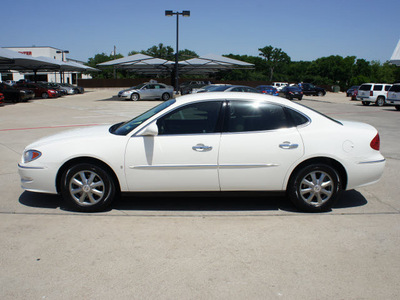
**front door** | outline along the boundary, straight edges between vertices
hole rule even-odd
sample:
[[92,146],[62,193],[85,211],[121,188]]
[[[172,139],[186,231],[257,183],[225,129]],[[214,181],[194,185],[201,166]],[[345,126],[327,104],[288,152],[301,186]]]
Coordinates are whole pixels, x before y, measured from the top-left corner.
[[209,101],[182,106],[157,120],[158,136],[134,136],[129,140],[126,151],[125,169],[128,186],[130,191],[219,191],[218,170],[218,156],[221,134],[218,130],[222,101]]

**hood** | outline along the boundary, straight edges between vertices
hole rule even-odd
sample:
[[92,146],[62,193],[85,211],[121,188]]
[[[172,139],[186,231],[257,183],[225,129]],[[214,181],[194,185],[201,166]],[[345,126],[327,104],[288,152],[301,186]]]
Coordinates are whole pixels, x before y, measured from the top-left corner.
[[26,149],[35,149],[39,148],[44,145],[52,144],[57,143],[63,143],[81,140],[87,141],[89,139],[94,138],[98,139],[102,137],[110,136],[112,134],[108,131],[111,125],[100,125],[98,126],[94,126],[69,130],[58,133],[54,135],[48,136],[40,139],[27,146]]

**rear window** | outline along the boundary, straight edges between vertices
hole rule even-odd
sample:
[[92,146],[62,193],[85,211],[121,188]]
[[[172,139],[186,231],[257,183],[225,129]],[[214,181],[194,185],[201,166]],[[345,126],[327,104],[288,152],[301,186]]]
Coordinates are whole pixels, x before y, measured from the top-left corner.
[[390,89],[389,91],[392,92],[400,92],[400,85],[393,85]]
[[359,89],[359,90],[363,91],[367,91],[371,90],[372,85],[361,85]]

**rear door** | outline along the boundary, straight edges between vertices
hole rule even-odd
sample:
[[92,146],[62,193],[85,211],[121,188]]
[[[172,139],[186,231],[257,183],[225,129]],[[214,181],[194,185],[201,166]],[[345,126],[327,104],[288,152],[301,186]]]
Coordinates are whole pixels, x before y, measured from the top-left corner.
[[290,119],[284,108],[280,105],[263,102],[239,101],[230,101],[229,106],[229,112],[225,120],[224,132],[221,137],[219,160],[219,174],[221,189],[223,191],[256,190],[282,190],[284,181],[289,168],[303,155],[304,151],[302,139],[296,127],[291,125]]

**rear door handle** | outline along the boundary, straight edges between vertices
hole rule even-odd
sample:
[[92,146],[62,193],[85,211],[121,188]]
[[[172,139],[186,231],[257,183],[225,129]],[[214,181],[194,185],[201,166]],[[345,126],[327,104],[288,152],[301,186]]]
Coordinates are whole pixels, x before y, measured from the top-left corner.
[[291,144],[290,142],[286,142],[286,141],[279,145],[280,148],[285,149],[294,149],[298,148],[299,145],[297,144]]
[[212,150],[212,146],[207,146],[203,144],[197,144],[197,145],[192,147],[192,148],[194,151],[203,152],[211,151]]

